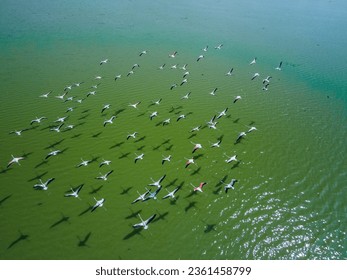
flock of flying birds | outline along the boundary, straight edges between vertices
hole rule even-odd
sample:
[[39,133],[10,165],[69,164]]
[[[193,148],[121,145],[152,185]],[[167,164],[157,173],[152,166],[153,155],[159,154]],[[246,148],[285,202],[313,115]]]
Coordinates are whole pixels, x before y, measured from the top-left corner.
[[[84,82],[75,83],[64,88],[63,93],[53,96],[53,98],[65,103],[70,103],[75,102],[76,106],[91,96],[96,95],[98,87],[102,82],[103,76],[95,76],[94,80],[96,84],[86,93],[84,97],[78,99],[68,94],[75,88],[81,86]],[[134,204],[140,202],[156,199],[162,188],[162,183],[166,177],[165,174],[156,181],[152,179],[153,183],[149,184],[144,193],[138,192],[138,196],[130,203]],[[158,70],[163,70],[167,68],[174,69],[180,69],[183,73],[181,83],[174,83],[167,88],[172,91],[188,82],[190,73],[187,63],[180,67],[176,64],[172,64],[168,67],[165,63],[158,67]],[[67,125],[66,122],[69,116],[58,117],[49,128],[52,133],[59,133],[62,131],[72,130],[76,127],[72,124]],[[217,129],[218,120],[227,115],[228,107],[213,116],[204,126],[211,129]],[[184,169],[195,163],[194,154],[203,147],[201,143],[192,143],[193,145],[191,158],[186,158]],[[151,215],[148,219],[144,219],[138,214],[140,222],[133,225],[135,229],[140,228],[147,229],[150,222],[155,219],[156,214]],[[47,190],[50,184],[54,182],[55,178],[50,178],[45,181],[40,180],[32,187],[37,190]],[[83,184],[75,188],[71,188],[69,192],[65,193],[65,197],[70,197],[79,198],[79,195],[83,188]],[[10,168],[24,160],[25,156],[12,156],[8,163],[6,168]],[[258,129],[253,126],[246,131],[240,132],[234,143],[237,144],[250,133]],[[230,189],[234,189],[237,179],[233,178],[228,182],[220,181],[224,186],[224,191],[227,193]],[[175,194],[179,191],[182,186],[179,186],[162,196],[162,199],[176,199]],[[92,212],[105,205],[105,198],[97,199],[94,197],[95,203],[90,210]],[[272,76],[266,76],[262,81],[262,91],[268,91]],[[37,117],[30,121],[30,126],[39,125],[47,120],[46,116]],[[204,181],[196,186],[192,184],[192,192],[203,192],[204,186],[208,183]],[[208,50],[208,46],[202,49],[203,54],[197,56],[194,63],[202,63]],[[103,127],[110,126],[118,116],[114,115],[103,121]],[[44,159],[47,160],[52,157],[58,156],[62,151],[58,149],[48,153]],[[237,154],[226,156],[225,163],[238,162]],[[110,171],[95,178],[99,180],[107,181],[113,170]],[[85,160],[81,158],[81,162],[76,164],[76,168],[87,166],[92,160]],[[135,74],[135,71],[141,66],[136,63],[126,75],[128,77]],[[141,100],[134,103],[129,103],[129,110],[136,109],[141,105]],[[135,139],[139,133],[135,131],[126,135],[126,140]],[[163,156],[162,161],[162,165],[166,164],[171,161],[173,155]],[[135,164],[144,158],[144,153],[139,154],[135,154],[134,163]],[[218,141],[210,145],[211,148],[220,148],[223,139],[218,139]],[[112,161],[103,159],[99,164],[99,167],[111,165]],[[53,94],[52,91],[39,95],[39,98],[51,98]],[[20,136],[28,129],[10,131],[10,133]],[[180,54],[176,51],[168,55],[170,61],[175,61],[175,57]],[[148,116],[149,120],[152,120],[158,116],[158,111],[153,111]],[[191,133],[196,133],[204,127],[201,125],[191,128]],[[101,114],[110,109],[111,104],[105,104],[101,109]],[[171,124],[171,117],[162,121],[162,127]],[[260,74],[256,71],[250,78],[251,81],[259,78]],[[177,117],[175,121],[178,122],[186,118],[186,115],[182,114]],[[100,67],[110,62],[108,58],[99,62]],[[243,98],[239,95],[234,97],[233,103],[239,102]],[[235,68],[231,68],[224,76],[232,76]],[[160,105],[165,97],[153,102],[153,105]],[[114,78],[115,82],[124,77],[120,74],[116,74]],[[250,67],[258,62],[256,57],[249,62]],[[180,98],[186,100],[190,98],[191,91]],[[67,107],[66,113],[72,113],[76,107]],[[148,52],[146,50],[139,52],[139,57],[145,56]],[[215,96],[218,89],[217,87],[210,92],[210,95]],[[223,44],[214,47],[216,51],[223,49]],[[280,71],[282,66],[282,62],[273,69]]]

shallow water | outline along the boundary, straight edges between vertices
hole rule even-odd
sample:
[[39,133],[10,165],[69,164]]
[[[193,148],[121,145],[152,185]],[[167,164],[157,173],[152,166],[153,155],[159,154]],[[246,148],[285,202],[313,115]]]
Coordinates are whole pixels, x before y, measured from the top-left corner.
[[[139,1],[89,1],[83,6],[64,1],[48,5],[45,1],[21,2],[2,2],[1,15],[1,67],[0,210],[0,259],[346,259],[346,123],[347,117],[345,38],[346,10],[342,1],[307,1],[286,4],[270,1],[260,4],[255,1],[196,1],[168,4]],[[166,173],[157,201],[131,203],[147,185]],[[57,133],[49,130],[57,117],[69,116],[65,125],[75,124],[74,130]],[[134,231],[132,225],[139,222],[138,213],[145,219],[153,214],[157,215],[148,230]],[[83,85],[71,89],[66,96],[75,96],[74,100],[66,103],[54,97],[61,94],[66,86],[82,80]],[[189,72],[188,83],[170,90],[171,85],[182,81],[183,69],[169,69],[176,62],[179,68],[187,62]],[[219,119],[216,131],[204,125],[227,106],[228,115]],[[192,156],[193,143],[202,143],[203,148],[194,153],[196,164],[184,169],[186,159]],[[55,177],[47,191],[37,191],[32,188],[40,179],[44,180]],[[66,192],[84,183],[79,199],[63,197]],[[234,189],[225,194],[221,180],[228,182],[233,178],[238,179]],[[95,202],[93,197],[106,199],[104,206],[90,214],[90,208]],[[258,129],[250,133],[239,144],[234,143],[239,133],[248,130],[251,125]],[[21,164],[5,168],[12,155],[25,157]],[[176,200],[163,200],[162,196],[180,185]],[[193,193],[191,184],[196,185],[204,181],[208,183],[202,193]],[[82,158],[95,160],[86,167],[75,168]],[[91,86],[100,82],[96,96],[86,96]],[[272,76],[268,91],[263,91],[262,78]],[[235,153],[240,161],[236,164],[228,164],[224,161]],[[94,178],[114,169],[105,183]],[[39,125],[30,125],[30,120],[42,116],[48,117]],[[55,148],[64,151],[60,155],[43,160]],[[141,65],[132,76],[125,77],[135,62]],[[113,160],[110,166],[97,167],[103,158]],[[113,124],[103,127],[103,121],[117,114]],[[8,132],[29,127],[20,137]],[[210,147],[220,136],[223,140],[219,149]],[[200,62],[195,61],[207,44],[208,50]],[[126,135],[135,131],[139,133],[136,139],[126,140]],[[144,160],[134,163],[135,154],[145,153]],[[173,160],[161,165],[162,157],[170,154]],[[203,126],[195,135],[189,131],[198,124]],[[101,108],[109,102],[112,107],[101,114]],[[190,90],[192,95],[187,101],[180,98]],[[149,114],[158,110],[158,117],[150,121]],[[141,100],[138,110],[127,106]],[[180,114],[187,114],[186,120],[175,121]],[[232,66],[234,70],[232,77],[224,75]],[[38,95],[53,90],[48,99]],[[162,126],[161,121],[171,118],[169,126]],[[109,63],[100,66],[99,61],[109,57]],[[174,59],[167,56],[176,49],[178,53]],[[274,69],[283,60],[282,72]],[[261,73],[254,81],[250,79],[255,72]],[[161,105],[150,105],[161,97]],[[66,114],[66,108],[74,106],[74,111]],[[140,57],[139,52],[146,49],[149,53]],[[241,95],[242,99],[233,104],[236,95]],[[255,56],[257,61],[256,65],[248,65]],[[216,97],[208,94],[217,87]],[[122,74],[122,78],[114,81],[115,74]],[[86,99],[80,105],[75,100],[80,98]],[[100,81],[93,79],[97,74],[103,77]],[[223,47],[218,51],[214,47],[221,43]],[[165,70],[157,70],[165,62]]]

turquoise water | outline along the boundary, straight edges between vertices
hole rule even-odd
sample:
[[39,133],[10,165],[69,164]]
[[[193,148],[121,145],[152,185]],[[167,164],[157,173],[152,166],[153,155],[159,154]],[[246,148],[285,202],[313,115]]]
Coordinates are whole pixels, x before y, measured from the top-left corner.
[[[0,175],[0,259],[346,259],[346,109],[346,4],[341,1],[307,1],[285,3],[248,1],[177,1],[171,3],[140,1],[88,1],[83,4],[66,1],[30,1],[2,1],[0,23],[1,70]],[[153,181],[164,175],[163,188],[155,200],[130,204]],[[148,230],[133,230],[132,225],[139,222],[138,213],[145,219],[156,214]],[[75,99],[65,103],[54,97],[63,93],[65,87],[77,82],[83,82],[80,87],[73,87],[66,95]],[[218,120],[217,129],[210,129],[204,124],[227,107],[227,115]],[[57,117],[69,116],[60,133],[49,131]],[[184,169],[186,159],[192,156],[193,143],[201,143],[203,148],[194,154],[196,164]],[[52,177],[56,178],[46,191],[35,191],[32,185]],[[66,192],[84,183],[79,199],[63,197]],[[181,84],[184,64],[188,64],[188,83],[170,90],[172,83]],[[236,136],[252,126],[258,128],[235,145]],[[234,189],[224,193],[222,180],[228,182],[233,178],[238,179]],[[104,206],[91,213],[89,208],[95,204],[94,198],[106,198]],[[178,186],[177,200],[162,200],[163,196]],[[12,155],[25,157],[20,164],[6,167]],[[272,76],[268,91],[262,91],[262,80],[268,75]],[[94,178],[110,170],[115,170],[104,183]],[[203,193],[193,193],[193,186],[206,182]],[[235,153],[240,161],[236,164],[228,164],[224,161]],[[45,161],[46,154],[58,148],[62,153]],[[86,98],[91,86],[99,83],[97,94]],[[48,117],[38,125],[30,125],[30,120],[42,116]],[[103,127],[103,121],[117,114],[113,124]],[[110,166],[97,167],[103,159],[113,160]],[[140,65],[130,77],[126,76],[135,62]],[[76,168],[82,159],[92,161],[88,166]],[[219,138],[223,138],[220,148],[209,147]],[[137,139],[126,140],[126,135],[138,131]],[[161,159],[170,154],[173,160],[162,165]],[[193,135],[189,130],[201,124],[203,128]],[[145,153],[143,160],[134,163],[135,155]],[[187,101],[180,98],[190,90],[192,95]],[[149,114],[158,110],[158,117],[150,121]],[[9,132],[29,128],[19,136]],[[112,107],[101,114],[102,106],[110,103]],[[137,110],[127,106],[141,100]],[[169,126],[162,126],[161,121],[171,118]],[[52,89],[48,99],[38,97]],[[110,61],[102,66],[98,63],[107,57]],[[175,121],[180,114],[186,114],[186,119]],[[234,71],[231,77],[224,75],[233,67]],[[200,62],[195,61],[200,54],[206,55]],[[282,60],[282,71],[274,70]],[[236,95],[241,95],[242,99],[233,104]],[[257,61],[256,65],[248,65],[255,56]],[[69,124],[76,125],[72,130],[64,129]],[[217,87],[216,97],[208,94]],[[147,55],[138,56],[143,49],[148,51]],[[259,77],[252,81],[251,77],[258,71]],[[175,58],[168,58],[175,51],[179,52]],[[75,107],[72,112],[66,113],[67,107]],[[162,97],[160,105],[151,104]],[[98,74],[104,77],[99,81],[94,79]],[[224,44],[220,50],[213,48],[219,44]],[[114,77],[119,74],[123,76],[115,82]],[[169,68],[178,63],[178,70]],[[201,49],[210,46],[205,54]],[[74,100],[84,99],[81,105]],[[157,68],[165,63],[164,70]]]

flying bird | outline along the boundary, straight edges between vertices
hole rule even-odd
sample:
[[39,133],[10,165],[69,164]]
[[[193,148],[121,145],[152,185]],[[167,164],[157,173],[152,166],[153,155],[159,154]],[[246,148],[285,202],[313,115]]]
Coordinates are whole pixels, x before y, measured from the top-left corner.
[[137,109],[137,106],[142,102],[140,101],[137,102],[132,104],[127,105],[136,109]]
[[49,94],[53,92],[51,91],[48,92],[40,95],[39,97],[46,98],[48,98]]
[[139,196],[131,203],[133,204],[139,201],[143,201],[148,193],[149,193],[149,191],[148,189],[145,193],[141,194],[138,192]]
[[19,161],[24,159],[24,157],[14,157],[12,154],[11,156],[12,158],[7,165],[7,168],[11,166],[12,164],[17,163],[19,165],[20,165]]
[[142,154],[139,155],[135,154],[136,156],[134,160],[135,164],[138,160],[142,160],[144,156],[143,152]]
[[94,206],[92,207],[91,212],[95,211],[97,208],[102,207],[105,201],[105,199],[103,198],[99,200],[97,200],[94,196],[94,199],[96,202]]
[[212,92],[210,92],[210,96],[211,95],[215,96],[218,89],[219,88],[215,88],[215,90],[214,88]]
[[222,116],[226,116],[226,112],[228,111],[228,107],[226,108],[217,115],[216,119],[220,119]]
[[220,145],[222,141],[223,140],[219,140],[216,142],[211,144],[212,149],[214,147],[220,147]]
[[143,199],[145,200],[142,200],[142,202],[152,199],[156,200],[158,198],[156,197],[160,190],[161,190],[162,186],[160,186],[153,192],[152,193],[149,189],[148,191],[149,191],[147,196]]
[[162,199],[165,199],[171,197],[169,198],[175,199],[175,193],[181,188],[179,187],[176,188],[172,191],[167,193],[169,194],[165,195]]
[[154,117],[158,116],[158,112],[156,111],[150,114],[150,119],[151,121]]
[[104,127],[108,124],[113,124],[113,120],[117,117],[113,115],[110,119],[104,121],[103,125]]
[[199,126],[197,126],[191,129],[190,132],[195,132],[200,130],[201,126],[200,124]]
[[71,188],[71,192],[69,193],[67,193],[63,196],[68,197],[74,197],[79,198],[79,193],[83,187],[84,185],[82,184],[78,186],[75,190]]
[[39,117],[37,117],[30,122],[30,126],[31,125],[34,123],[41,123],[42,120],[47,119],[47,118],[43,116],[44,117],[37,118]]
[[199,61],[203,58],[204,58],[204,55],[199,55],[196,61],[198,62]]
[[246,134],[245,132],[240,132],[235,142],[235,144],[239,143],[241,140],[241,138],[242,140],[244,136],[245,138]]
[[156,181],[155,182],[152,178],[150,179],[154,182],[149,184],[147,185],[149,186],[154,186],[158,188],[161,187],[161,182],[165,179],[166,175],[165,173],[162,177],[161,177]]
[[237,161],[237,155],[233,155],[235,156],[231,156],[229,157],[228,155],[228,159],[225,160],[226,163],[231,163],[229,162]]
[[170,155],[166,157],[164,156],[163,155],[162,164],[162,165],[167,161],[171,161],[171,157],[173,156]]
[[171,54],[169,54],[170,59],[171,58],[175,58],[177,54],[177,51],[175,51]]
[[107,181],[108,177],[112,172],[113,174],[113,170],[110,171],[103,175],[100,173],[100,176],[96,177],[96,179],[100,179],[101,180]]
[[129,140],[131,138],[136,138],[136,136],[138,133],[139,132],[135,132],[131,134],[128,134],[126,139]]
[[100,65],[108,63],[109,60],[107,59],[100,61]]
[[111,104],[108,104],[104,105],[101,111],[102,114],[105,110],[106,110],[110,108]]
[[198,143],[195,144],[191,142],[194,146],[194,147],[192,151],[193,154],[196,150],[203,148],[202,147],[202,145]]
[[102,167],[104,165],[108,165],[106,166],[110,165],[111,161],[112,160],[103,160],[99,165],[99,167]]
[[222,181],[220,181],[226,185],[224,187],[225,193],[227,193],[229,189],[234,189],[234,184],[239,181],[237,179],[233,179],[230,181],[231,182],[227,184]]
[[233,71],[233,68],[232,68],[225,74],[227,76],[231,76]]
[[253,126],[251,127],[250,127],[248,131],[245,133],[249,133],[253,131],[257,130],[257,128]]
[[185,119],[186,117],[186,115],[182,114],[179,116],[178,117],[176,121],[177,121],[177,122],[182,119]]
[[282,60],[277,67],[274,69],[281,71],[282,64]]
[[256,73],[252,76],[251,80],[253,80],[259,76],[260,74],[259,73]]
[[139,228],[148,229],[148,225],[156,216],[156,214],[155,214],[151,216],[146,220],[144,221],[141,217],[139,213],[138,215],[141,221],[141,223],[134,224],[133,226],[135,229]]
[[188,92],[187,94],[180,98],[183,99],[189,99],[189,97],[191,93],[192,92]]
[[167,125],[170,123],[171,119],[169,117],[168,119],[164,120],[162,124],[164,125],[162,126]]
[[86,166],[92,161],[90,160],[83,160],[81,157],[81,163],[80,163],[75,167],[79,168],[78,167]]
[[201,182],[198,187],[196,187],[192,184],[191,184],[193,187],[193,191],[196,191],[203,192],[202,188],[208,183],[204,182]]
[[185,168],[186,168],[191,164],[195,164],[194,159],[195,158],[190,158],[189,160],[188,158],[185,164]]
[[256,64],[256,62],[257,58],[255,57],[249,64],[251,65]]
[[39,179],[40,183],[34,185],[33,187],[38,190],[47,190],[48,188],[48,186],[53,180],[54,182],[55,178],[51,178],[49,179],[45,182],[42,182],[41,178],[40,181]]
[[240,96],[236,96],[234,99],[233,103],[235,103],[239,100],[243,98]]
[[59,150],[55,150],[50,152],[49,152],[45,158],[46,161],[49,157],[58,155],[58,154],[62,152]]

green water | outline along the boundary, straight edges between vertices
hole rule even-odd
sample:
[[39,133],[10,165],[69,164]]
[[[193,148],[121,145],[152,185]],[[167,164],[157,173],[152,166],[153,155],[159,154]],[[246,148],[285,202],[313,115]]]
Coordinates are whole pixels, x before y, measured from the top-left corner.
[[[1,2],[1,59],[0,186],[0,259],[346,259],[346,127],[347,113],[345,57],[345,4],[340,1],[315,1],[314,7],[309,0],[285,4],[268,1],[261,4],[254,1],[197,1],[168,3],[141,1],[89,1],[82,5],[61,1]],[[130,204],[139,194],[146,191],[145,186],[165,175],[157,200]],[[147,230],[133,230],[132,225],[139,222],[138,213],[144,218],[157,214]],[[63,93],[65,87],[76,82],[85,82],[79,87],[74,87],[66,94],[76,99],[65,103],[54,97]],[[227,116],[219,119],[216,131],[205,126],[207,121],[227,107]],[[193,143],[201,143],[203,148],[194,154],[196,164],[185,168],[186,159],[192,156]],[[50,131],[56,118],[69,116],[60,133]],[[46,191],[33,190],[33,185],[52,177],[56,178]],[[248,130],[250,126],[258,127],[237,145],[233,144],[239,133]],[[84,183],[79,199],[64,196],[68,191]],[[238,180],[234,189],[225,194],[221,180],[229,182],[233,178]],[[106,198],[104,207],[90,213],[95,198]],[[181,187],[174,200],[163,200],[162,197],[177,186]],[[20,164],[5,168],[12,155],[25,157]],[[190,73],[187,84],[180,86],[184,70],[179,68],[186,63]],[[193,187],[204,181],[208,183],[202,193],[193,193]],[[105,182],[94,178],[110,170],[115,170]],[[268,91],[263,91],[262,78],[272,76]],[[46,154],[58,148],[62,153],[45,161]],[[99,83],[97,94],[86,98],[91,86]],[[38,125],[30,125],[30,120],[42,116],[48,117]],[[239,164],[228,164],[224,161],[236,153]],[[113,124],[103,127],[103,122],[113,115],[117,116]],[[94,161],[87,166],[76,168],[82,159]],[[97,167],[103,159],[113,160],[110,166]],[[126,77],[135,62],[140,65],[132,76]],[[220,148],[210,147],[219,137],[223,139]],[[137,139],[126,140],[126,135],[138,131]],[[162,166],[161,159],[171,154],[173,159]],[[194,135],[189,130],[201,124],[203,128]],[[145,153],[143,160],[134,163],[135,155]],[[29,128],[19,136],[8,132]],[[159,116],[150,121],[149,114],[157,110]],[[39,98],[41,94],[51,90],[50,98]],[[101,114],[102,106],[110,103],[112,107]],[[141,100],[137,110],[127,106]],[[170,117],[172,122],[165,127],[160,123]],[[175,121],[180,114],[187,114],[186,120]],[[283,60],[282,72],[273,69]],[[254,82],[250,79],[256,71],[261,74]],[[181,99],[189,90],[192,94],[188,100]],[[179,51],[175,59],[167,56],[174,51]],[[234,70],[232,77],[225,76],[232,66]],[[109,58],[109,63],[100,66],[99,61]],[[76,125],[71,131],[63,129],[70,124]],[[197,63],[196,58],[203,53],[206,57]],[[236,95],[241,95],[242,99],[233,104]],[[257,61],[256,65],[248,65],[255,56]],[[116,74],[122,74],[121,80],[113,80]],[[217,87],[216,97],[208,94]],[[138,56],[143,49],[148,51],[147,55]],[[172,83],[178,83],[178,87],[170,91]],[[219,51],[213,48],[221,43],[223,47]],[[172,64],[178,64],[178,69],[169,69]],[[66,113],[67,107],[75,107],[72,112]],[[151,104],[162,97],[160,105]],[[99,81],[94,79],[98,74],[104,77]],[[205,54],[202,50],[207,44],[209,48]],[[164,70],[157,68],[165,63]],[[75,101],[84,98],[81,104]]]

